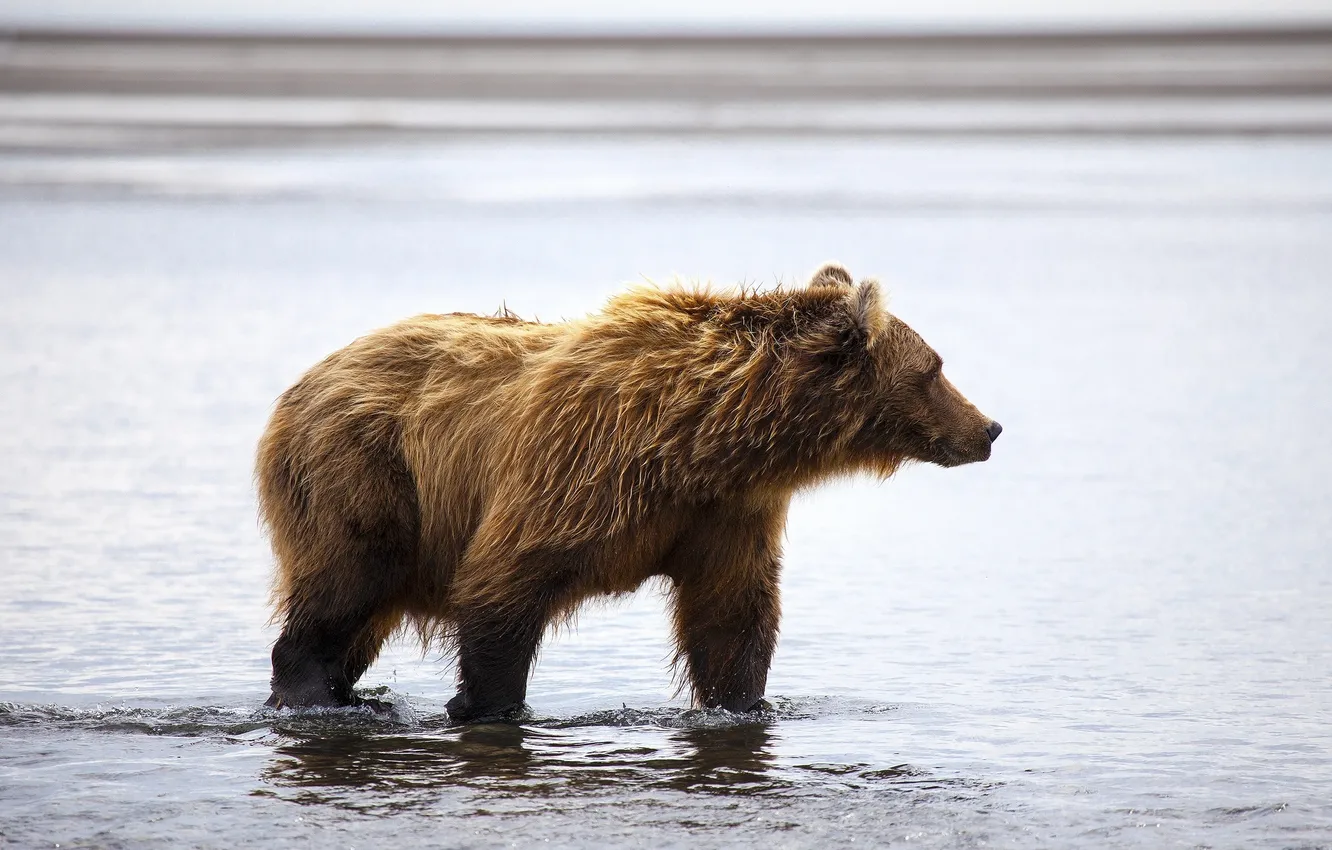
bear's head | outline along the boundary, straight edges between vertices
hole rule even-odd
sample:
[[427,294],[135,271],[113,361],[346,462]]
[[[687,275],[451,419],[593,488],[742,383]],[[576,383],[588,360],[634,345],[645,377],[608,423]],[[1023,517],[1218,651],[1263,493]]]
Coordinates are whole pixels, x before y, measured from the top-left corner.
[[833,264],[821,268],[810,282],[811,289],[825,287],[837,290],[847,308],[843,321],[849,322],[849,337],[840,344],[863,349],[861,395],[851,403],[860,408],[859,428],[851,443],[863,459],[880,468],[891,471],[901,460],[914,459],[949,467],[987,460],[1002,427],[971,404],[942,373],[943,360],[918,334],[884,308],[878,283],[869,279],[856,285],[845,268]]

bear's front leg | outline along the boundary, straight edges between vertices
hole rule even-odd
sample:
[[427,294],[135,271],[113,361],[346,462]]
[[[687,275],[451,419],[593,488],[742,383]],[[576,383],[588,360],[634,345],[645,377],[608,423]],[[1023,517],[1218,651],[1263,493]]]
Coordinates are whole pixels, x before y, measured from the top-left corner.
[[779,540],[786,510],[782,508],[756,512],[718,512],[701,528],[695,529],[676,553],[668,573],[675,581],[674,604],[675,636],[678,655],[684,662],[697,702],[705,707],[717,707],[736,712],[749,712],[761,706],[769,667],[776,647],[780,616],[779,577]]
[[721,589],[679,588],[676,605],[677,640],[697,700],[702,706],[740,712],[752,711],[762,706],[768,672],[777,639],[780,611],[776,588],[756,583],[737,592],[725,592]]

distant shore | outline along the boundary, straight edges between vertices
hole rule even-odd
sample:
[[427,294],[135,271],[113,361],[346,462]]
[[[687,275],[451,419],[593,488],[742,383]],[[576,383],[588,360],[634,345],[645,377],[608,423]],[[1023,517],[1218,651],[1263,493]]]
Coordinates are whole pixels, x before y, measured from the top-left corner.
[[0,31],[0,149],[295,143],[480,133],[602,133],[1101,134],[1332,133],[1332,27],[1268,30],[955,35],[376,37],[203,35],[199,34]]

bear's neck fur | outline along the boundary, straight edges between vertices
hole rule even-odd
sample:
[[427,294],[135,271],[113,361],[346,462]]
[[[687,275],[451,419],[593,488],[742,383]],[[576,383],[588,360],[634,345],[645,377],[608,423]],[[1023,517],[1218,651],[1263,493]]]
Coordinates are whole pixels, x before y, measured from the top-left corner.
[[635,518],[674,499],[699,504],[737,494],[778,500],[828,477],[868,468],[888,476],[900,459],[869,456],[855,446],[870,406],[860,401],[874,390],[876,365],[870,349],[886,315],[878,303],[878,286],[868,282],[860,287],[823,286],[759,293],[717,294],[704,290],[638,289],[613,299],[602,313],[571,324],[569,332],[548,349],[529,355],[523,373],[508,387],[518,440],[508,446],[506,485],[520,491],[530,513],[528,526],[548,544],[554,527],[565,542],[631,525]]

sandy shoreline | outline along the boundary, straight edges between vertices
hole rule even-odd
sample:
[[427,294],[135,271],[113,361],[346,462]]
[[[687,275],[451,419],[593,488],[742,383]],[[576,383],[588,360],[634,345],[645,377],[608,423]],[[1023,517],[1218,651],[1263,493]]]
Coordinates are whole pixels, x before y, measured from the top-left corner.
[[468,133],[586,133],[1119,134],[1332,133],[1332,27],[1301,30],[960,36],[492,37],[444,38],[245,36],[0,31],[0,149],[281,143]]

